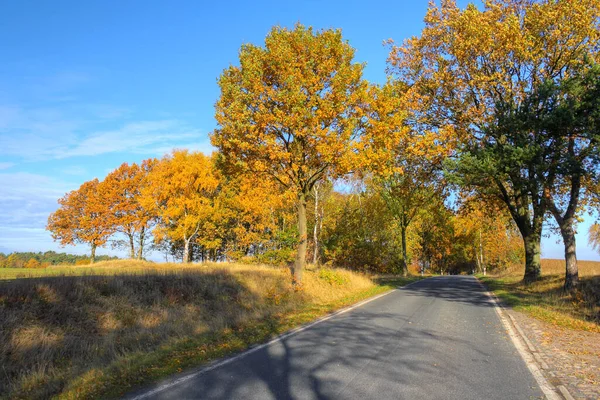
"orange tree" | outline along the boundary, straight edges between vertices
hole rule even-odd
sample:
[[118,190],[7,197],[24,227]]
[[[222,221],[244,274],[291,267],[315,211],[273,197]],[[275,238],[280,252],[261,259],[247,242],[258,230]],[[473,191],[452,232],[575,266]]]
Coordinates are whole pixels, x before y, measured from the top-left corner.
[[273,28],[266,38],[264,48],[249,44],[242,45],[239,55],[240,65],[227,68],[219,78],[221,95],[216,105],[216,118],[218,127],[211,136],[211,141],[221,152],[226,162],[246,172],[266,176],[294,191],[297,197],[297,210],[299,235],[297,256],[292,270],[293,282],[300,284],[305,263],[307,247],[306,203],[313,186],[327,176],[334,178],[348,172],[351,168],[359,147],[367,92],[367,83],[362,79],[363,65],[353,62],[354,50],[343,38],[339,30],[316,31],[298,24],[293,30],[277,27]]
[[96,178],[81,185],[80,189],[69,192],[62,198],[57,201],[61,207],[49,216],[46,229],[50,231],[54,240],[59,241],[61,245],[73,245],[79,243],[91,245],[91,263],[95,262],[95,254],[97,247],[104,245],[114,232],[114,227],[110,222],[109,208],[104,196],[98,191],[100,183]]
[[397,222],[401,238],[401,246],[400,269],[405,277],[408,273],[408,265],[407,232],[410,225],[422,209],[436,196],[443,196],[445,191],[445,183],[442,177],[442,163],[454,147],[452,129],[424,129],[413,124],[414,116],[407,101],[407,87],[400,82],[388,82],[385,86],[372,88],[369,108],[366,141],[368,145],[367,157],[382,197]]
[[524,280],[535,280],[542,274],[540,261],[542,226],[548,207],[544,194],[545,189],[552,186],[558,157],[552,146],[553,141],[546,133],[514,123],[513,114],[526,107],[528,97],[541,84],[547,81],[561,81],[577,70],[585,54],[598,52],[598,0],[567,1],[563,0],[522,1],[518,0],[489,0],[484,2],[482,11],[472,4],[461,11],[453,0],[444,0],[439,7],[431,5],[425,18],[425,28],[420,36],[409,39],[401,46],[393,47],[389,59],[391,73],[410,88],[410,106],[417,110],[416,116],[422,126],[441,128],[451,126],[462,140],[463,147],[458,162],[451,168],[465,185],[495,196],[503,201],[523,236],[526,259]]
[[110,173],[100,184],[100,189],[109,206],[109,223],[113,225],[115,231],[124,234],[127,238],[131,258],[143,259],[144,245],[149,232],[149,225],[153,218],[150,212],[141,205],[140,201],[142,189],[148,184],[148,175],[156,161],[155,159],[144,160],[140,165],[134,163],[130,165],[125,163]]
[[164,157],[153,166],[148,178],[148,184],[143,188],[140,202],[142,207],[158,217],[159,222],[154,231],[155,241],[169,240],[173,242],[183,242],[183,263],[190,262],[191,245],[195,243],[214,246],[216,233],[213,218],[215,211],[215,201],[219,188],[219,179],[215,172],[212,158],[199,152],[176,151]]
[[[221,183],[221,189],[218,196],[219,230],[223,243],[223,249],[227,258],[234,259],[249,255],[258,256],[265,250],[280,250],[274,247],[279,229],[278,222],[291,207],[291,199],[288,193],[282,192],[281,188],[274,182],[249,175],[241,175],[237,176],[224,176]],[[287,247],[284,252],[289,253]]]

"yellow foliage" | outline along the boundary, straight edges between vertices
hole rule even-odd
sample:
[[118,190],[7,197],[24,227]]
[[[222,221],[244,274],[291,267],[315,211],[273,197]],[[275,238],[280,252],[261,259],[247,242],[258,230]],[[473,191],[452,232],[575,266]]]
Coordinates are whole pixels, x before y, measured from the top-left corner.
[[30,258],[24,267],[27,268],[40,268],[41,266],[41,264],[34,258]]

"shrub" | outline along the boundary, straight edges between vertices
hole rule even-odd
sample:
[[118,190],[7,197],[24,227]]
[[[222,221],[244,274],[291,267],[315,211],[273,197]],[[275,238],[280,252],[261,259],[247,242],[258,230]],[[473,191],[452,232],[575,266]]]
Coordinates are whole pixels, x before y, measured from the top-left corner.
[[331,285],[341,286],[349,282],[348,280],[338,272],[332,269],[327,268],[323,268],[319,270],[318,275],[319,279],[321,279],[325,281]]

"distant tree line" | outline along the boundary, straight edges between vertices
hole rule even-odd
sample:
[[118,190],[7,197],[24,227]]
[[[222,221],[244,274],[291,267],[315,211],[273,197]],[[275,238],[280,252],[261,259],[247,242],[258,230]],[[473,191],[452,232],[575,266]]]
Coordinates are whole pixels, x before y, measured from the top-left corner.
[[[82,265],[90,263],[90,257],[83,255],[76,255],[65,253],[59,253],[52,251],[47,251],[45,252],[16,252],[5,254],[0,252],[0,268],[44,268],[51,265]],[[110,260],[117,259],[119,257],[102,255],[97,257],[97,260]]]

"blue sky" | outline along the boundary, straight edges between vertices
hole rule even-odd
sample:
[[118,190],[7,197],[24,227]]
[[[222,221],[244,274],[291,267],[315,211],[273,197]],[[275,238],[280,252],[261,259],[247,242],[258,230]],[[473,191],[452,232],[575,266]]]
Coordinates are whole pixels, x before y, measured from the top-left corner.
[[[356,50],[356,60],[367,63],[364,77],[373,82],[384,82],[387,51],[381,42],[390,38],[398,41],[420,32],[428,1],[326,1],[322,0],[230,2],[178,1],[39,1],[22,0],[3,2],[0,20],[0,174],[0,252],[61,250],[44,229],[48,214],[57,208],[56,199],[93,177],[101,178],[123,162],[137,162],[149,157],[158,157],[174,148],[186,148],[211,152],[208,134],[214,127],[213,106],[219,94],[216,79],[228,65],[237,63],[238,48],[244,43],[262,44],[272,25],[291,26],[298,22],[318,28],[341,28],[344,36]],[[600,259],[587,245],[586,231],[592,218],[587,218],[578,235],[579,259]],[[555,235],[543,240],[544,257],[562,258],[562,246]],[[76,246],[64,250],[83,254],[88,248]]]

